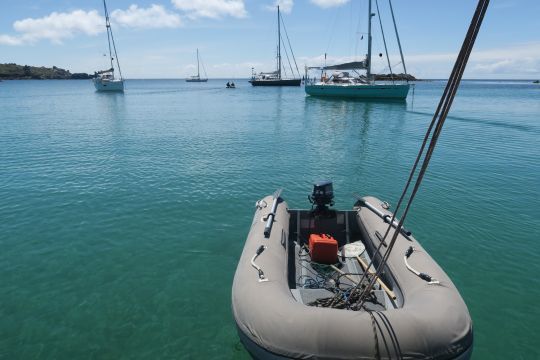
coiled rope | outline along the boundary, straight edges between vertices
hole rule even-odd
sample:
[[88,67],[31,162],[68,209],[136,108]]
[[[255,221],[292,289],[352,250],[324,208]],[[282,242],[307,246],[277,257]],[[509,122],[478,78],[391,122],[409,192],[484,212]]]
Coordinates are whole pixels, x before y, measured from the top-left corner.
[[[369,282],[368,286],[362,289],[360,295],[360,302],[354,307],[361,309],[366,300],[366,295],[370,293],[376,278],[380,276],[387,262],[414,199],[423,179],[440,135],[447,116],[454,99],[464,71],[487,9],[490,0],[479,0],[467,33],[440,101],[429,126],[405,187],[401,195],[383,239],[377,248],[376,253],[380,253],[381,246],[385,241],[392,227],[393,220],[394,221],[412,182],[421,159],[422,161],[421,168],[416,178],[412,192],[386,251],[383,256],[376,270],[375,275]],[[349,299],[359,290],[359,285],[353,290]],[[367,270],[362,277],[358,284],[362,284]],[[368,266],[370,268],[376,257],[375,255]],[[424,155],[424,150],[429,139],[429,145]]]

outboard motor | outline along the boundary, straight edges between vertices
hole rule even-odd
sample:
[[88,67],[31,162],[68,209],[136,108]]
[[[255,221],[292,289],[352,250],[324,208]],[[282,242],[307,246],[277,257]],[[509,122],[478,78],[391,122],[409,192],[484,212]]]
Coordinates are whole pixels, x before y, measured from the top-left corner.
[[312,194],[308,196],[309,201],[315,206],[314,211],[319,213],[328,211],[327,206],[333,206],[334,204],[333,197],[334,199],[333,190],[333,186],[332,181],[326,180],[314,183],[313,190]]

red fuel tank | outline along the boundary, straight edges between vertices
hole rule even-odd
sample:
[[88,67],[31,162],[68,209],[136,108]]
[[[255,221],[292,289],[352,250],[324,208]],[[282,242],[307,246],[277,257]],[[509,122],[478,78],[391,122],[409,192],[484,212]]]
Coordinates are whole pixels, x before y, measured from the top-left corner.
[[336,240],[331,236],[326,234],[310,234],[309,239],[309,248],[310,254],[312,261],[319,263],[328,264],[335,264],[337,261],[338,244]]

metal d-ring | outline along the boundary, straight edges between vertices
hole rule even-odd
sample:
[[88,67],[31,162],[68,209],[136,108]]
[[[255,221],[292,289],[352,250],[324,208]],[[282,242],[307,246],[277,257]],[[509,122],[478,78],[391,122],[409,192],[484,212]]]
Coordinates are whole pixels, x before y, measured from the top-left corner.
[[262,210],[262,209],[267,207],[268,206],[267,202],[263,199],[259,200],[258,200],[255,205],[257,209]]

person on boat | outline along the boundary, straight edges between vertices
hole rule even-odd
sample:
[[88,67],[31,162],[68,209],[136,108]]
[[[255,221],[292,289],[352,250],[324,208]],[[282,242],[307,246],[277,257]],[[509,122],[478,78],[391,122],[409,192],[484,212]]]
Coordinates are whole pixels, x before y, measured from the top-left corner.
[[235,86],[234,82],[231,82],[230,86],[232,87],[236,87]]
[[231,85],[229,82],[227,82],[226,86],[228,89]]

